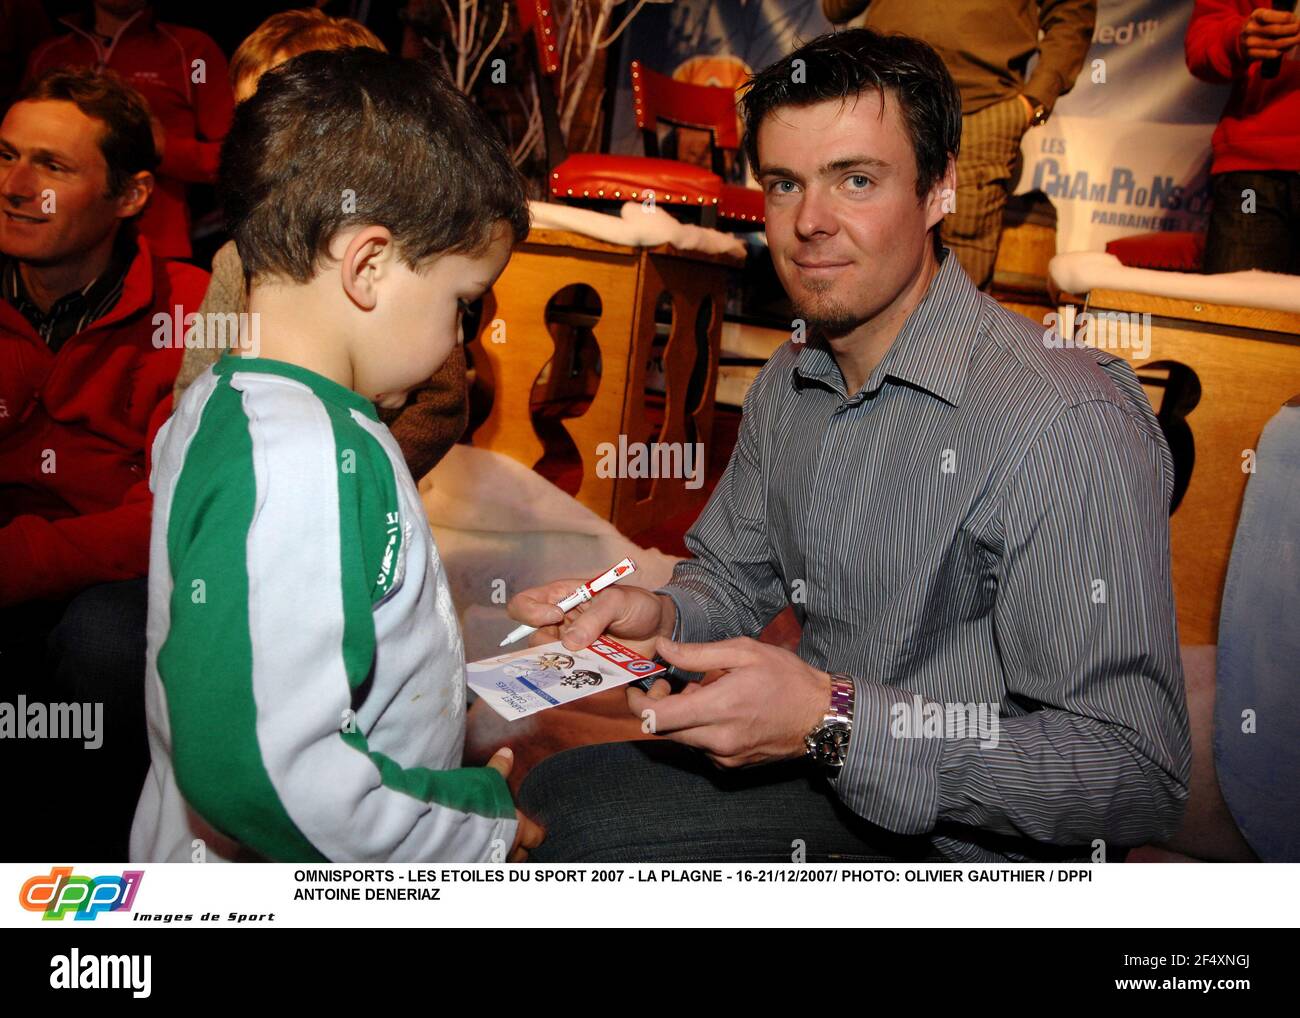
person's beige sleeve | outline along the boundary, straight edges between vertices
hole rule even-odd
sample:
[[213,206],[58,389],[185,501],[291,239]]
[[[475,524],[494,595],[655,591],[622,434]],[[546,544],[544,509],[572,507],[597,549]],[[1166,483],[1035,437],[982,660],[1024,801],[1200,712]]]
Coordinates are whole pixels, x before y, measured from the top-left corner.
[[[204,299],[198,310],[199,314],[205,316],[210,313],[228,314],[247,312],[247,302],[243,268],[233,239],[221,247],[213,258],[211,277]],[[178,405],[182,395],[192,382],[217,360],[224,351],[220,349],[186,348],[173,391],[174,405]]]

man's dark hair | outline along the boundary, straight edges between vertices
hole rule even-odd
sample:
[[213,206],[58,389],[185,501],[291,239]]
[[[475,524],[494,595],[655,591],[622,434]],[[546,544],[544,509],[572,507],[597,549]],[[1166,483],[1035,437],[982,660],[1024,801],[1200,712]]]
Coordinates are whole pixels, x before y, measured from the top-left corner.
[[365,48],[302,53],[262,76],[255,95],[239,105],[222,149],[218,193],[248,279],[268,274],[308,282],[336,233],[352,225],[383,225],[393,234],[400,258],[413,268],[439,253],[481,254],[489,242],[494,223],[505,220],[516,244],[528,236],[529,218],[525,186],[493,127],[441,70]]
[[155,145],[148,104],[144,97],[111,70],[95,70],[91,68],[59,68],[48,72],[24,88],[14,101],[64,101],[72,103],[85,115],[104,124],[98,145],[107,165],[108,196],[116,197],[122,194],[131,178],[140,171],[155,171],[159,160]]
[[950,157],[957,156],[961,137],[961,102],[956,86],[938,54],[925,42],[903,35],[883,35],[867,29],[853,29],[821,35],[750,78],[740,104],[745,127],[743,146],[752,171],[758,175],[757,134],[766,115],[786,106],[802,107],[834,99],[853,99],[865,89],[874,89],[884,103],[886,88],[896,99],[912,145],[917,168],[916,193],[922,200],[945,172]]

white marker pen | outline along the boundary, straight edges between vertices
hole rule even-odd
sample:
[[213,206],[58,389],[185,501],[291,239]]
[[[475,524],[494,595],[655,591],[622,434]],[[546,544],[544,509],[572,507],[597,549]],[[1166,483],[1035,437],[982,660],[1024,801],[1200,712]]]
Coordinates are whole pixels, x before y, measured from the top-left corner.
[[[561,611],[566,613],[575,607],[591,600],[598,592],[635,572],[636,566],[632,559],[625,558],[597,577],[581,585],[556,605]],[[498,645],[504,647],[536,631],[538,627],[523,624],[517,627]]]

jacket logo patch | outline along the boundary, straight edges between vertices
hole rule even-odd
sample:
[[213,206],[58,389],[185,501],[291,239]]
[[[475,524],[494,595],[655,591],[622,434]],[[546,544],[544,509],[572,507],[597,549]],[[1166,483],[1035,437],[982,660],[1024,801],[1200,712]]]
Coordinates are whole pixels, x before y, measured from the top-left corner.
[[394,572],[397,561],[397,551],[400,543],[402,530],[399,510],[386,513],[385,521],[387,537],[387,543],[381,560],[379,573],[376,581],[378,589],[385,593],[389,591],[396,577]]

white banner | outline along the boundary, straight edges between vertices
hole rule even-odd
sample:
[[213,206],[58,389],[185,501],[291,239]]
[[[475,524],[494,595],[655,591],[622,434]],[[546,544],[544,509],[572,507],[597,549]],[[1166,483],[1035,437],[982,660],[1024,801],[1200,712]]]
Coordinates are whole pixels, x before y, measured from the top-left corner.
[[1101,250],[1110,239],[1158,230],[1204,230],[1207,216],[1211,135],[1228,97],[1228,87],[1205,84],[1192,76],[1185,63],[1184,41],[1193,6],[1181,0],[1101,0],[1091,48],[1072,91],[1059,100],[1047,125],[1026,132],[1022,144],[1024,167],[1015,193],[1041,189],[1051,200],[1058,214],[1057,252]]
[[[1300,891],[1300,866],[1279,864],[1244,866],[1131,864],[1094,865],[767,864],[507,865],[355,865],[222,864],[0,866],[4,903],[0,919],[6,927],[69,930],[141,927],[560,927],[808,926],[817,910],[832,904],[835,924],[852,927],[1291,927],[1295,924],[1294,904]],[[1206,944],[1205,949],[1232,950],[1232,944]]]

